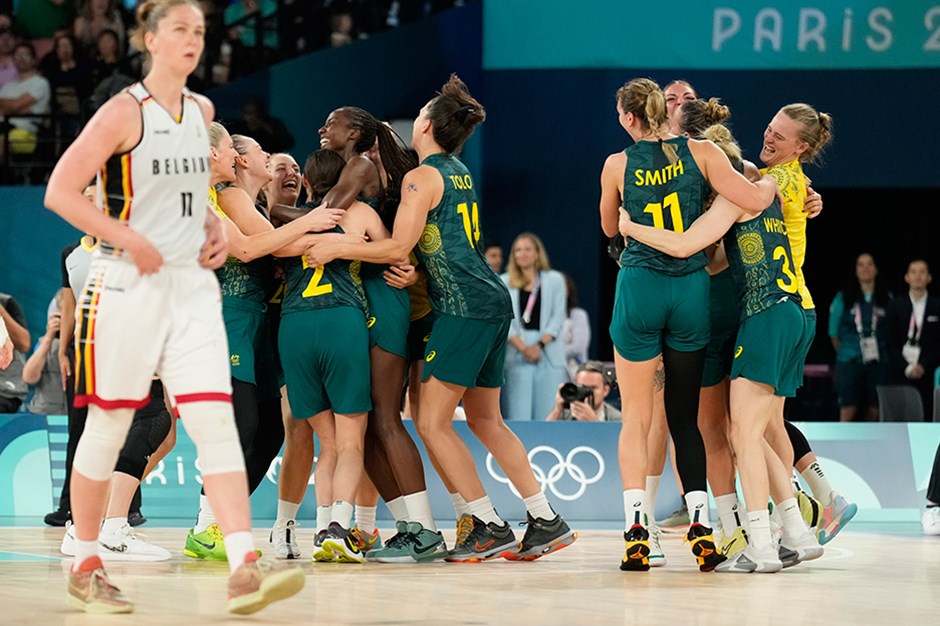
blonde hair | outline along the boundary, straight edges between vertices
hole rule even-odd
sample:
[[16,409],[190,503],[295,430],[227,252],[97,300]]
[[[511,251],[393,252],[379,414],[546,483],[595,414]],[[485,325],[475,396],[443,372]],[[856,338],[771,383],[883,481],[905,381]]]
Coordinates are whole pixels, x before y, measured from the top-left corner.
[[210,146],[213,148],[218,148],[221,141],[224,136],[228,135],[227,129],[220,123],[216,121],[213,121],[208,128],[208,135],[210,142]]
[[200,4],[195,0],[145,0],[139,4],[136,10],[136,18],[137,26],[132,32],[129,40],[132,46],[142,52],[147,53],[144,36],[147,32],[155,32],[159,23],[166,15],[171,8],[181,5],[192,6],[202,12]]
[[532,242],[536,252],[535,271],[551,270],[551,267],[548,255],[542,240],[536,235],[530,232],[523,232],[515,238],[510,249],[509,260],[507,267],[510,288],[522,288],[526,286],[528,281],[521,268],[517,265],[514,252],[516,244],[522,239],[528,239]]
[[799,136],[800,141],[808,144],[808,148],[799,157],[800,162],[813,162],[823,149],[832,140],[832,119],[829,114],[818,112],[813,106],[803,103],[794,103],[782,107],[780,111],[792,119],[802,124],[802,129]]
[[[649,130],[654,136],[659,137],[669,130],[665,97],[658,84],[649,78],[636,78],[623,85],[617,92],[616,97],[622,111],[631,113],[640,121],[641,126]],[[678,157],[674,147],[668,144],[661,144],[664,152],[671,163],[676,163]]]
[[734,164],[740,164],[743,159],[741,149],[728,128],[722,124],[715,124],[705,129],[702,135],[703,138],[711,141],[720,147]]

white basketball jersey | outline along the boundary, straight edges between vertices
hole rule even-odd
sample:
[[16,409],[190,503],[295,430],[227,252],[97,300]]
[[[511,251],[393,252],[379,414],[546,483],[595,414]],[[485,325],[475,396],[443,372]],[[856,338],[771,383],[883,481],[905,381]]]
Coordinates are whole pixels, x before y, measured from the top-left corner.
[[[184,88],[182,118],[178,121],[154,99],[139,81],[126,90],[139,102],[142,119],[142,135],[139,143],[129,152],[112,156],[98,174],[99,190],[103,190],[104,211],[113,218],[126,223],[155,246],[163,257],[164,263],[177,266],[197,263],[199,251],[205,240],[206,193],[210,180],[209,139],[202,111],[190,92]],[[102,241],[99,254],[124,257],[124,251]]]

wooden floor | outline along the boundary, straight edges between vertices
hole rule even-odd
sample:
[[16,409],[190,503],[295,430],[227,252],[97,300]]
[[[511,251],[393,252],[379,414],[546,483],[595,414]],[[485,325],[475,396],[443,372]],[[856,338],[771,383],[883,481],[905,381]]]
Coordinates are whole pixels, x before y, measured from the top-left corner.
[[[670,564],[647,573],[623,573],[617,569],[623,546],[619,531],[584,531],[574,546],[534,563],[491,562],[479,564],[379,565],[315,564],[303,559],[300,563],[307,573],[306,586],[300,595],[250,617],[229,617],[224,610],[228,565],[195,561],[181,555],[165,563],[107,564],[112,578],[138,605],[133,616],[92,616],[69,609],[64,601],[66,561],[57,552],[63,529],[39,528],[0,528],[0,624],[77,626],[119,623],[147,625],[244,624],[535,624],[539,625],[660,624],[739,624],[743,626],[793,624],[936,624],[940,613],[940,538],[921,537],[916,526],[908,524],[899,532],[844,531],[827,549],[822,559],[771,575],[699,574],[687,547],[678,535],[668,536],[663,546]],[[137,530],[139,534],[177,554],[184,540],[186,530],[148,525]],[[309,553],[314,531],[300,528],[301,547]],[[265,530],[254,532],[259,547],[267,547]]]

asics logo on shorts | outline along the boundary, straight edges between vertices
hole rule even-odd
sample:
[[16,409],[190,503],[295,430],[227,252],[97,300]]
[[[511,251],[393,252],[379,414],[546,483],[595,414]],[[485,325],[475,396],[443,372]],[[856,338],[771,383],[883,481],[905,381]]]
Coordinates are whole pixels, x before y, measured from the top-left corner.
[[738,345],[735,352],[734,358],[737,358],[742,354],[743,350],[743,346]]
[[427,354],[426,359],[425,357],[426,362],[431,362],[436,356],[436,351],[432,351]]
[[422,341],[425,343],[428,343],[431,336],[430,334],[426,335],[425,335]]
[[372,328],[376,321],[376,318],[377,317],[373,316],[367,319],[367,328]]

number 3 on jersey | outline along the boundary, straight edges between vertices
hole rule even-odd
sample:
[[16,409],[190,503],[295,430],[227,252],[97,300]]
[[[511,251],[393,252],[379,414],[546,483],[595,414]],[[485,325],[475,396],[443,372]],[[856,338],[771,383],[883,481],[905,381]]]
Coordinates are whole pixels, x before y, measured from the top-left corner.
[[[331,283],[320,284],[324,273],[323,265],[314,267],[314,273],[307,286],[302,293],[302,297],[306,298],[319,296],[332,293],[333,287]],[[305,270],[309,267],[306,257],[302,257],[302,265]]]
[[462,217],[465,230],[471,248],[475,248],[475,244],[479,241],[481,234],[479,225],[478,206],[475,201],[470,208],[467,203],[461,203],[457,205],[457,211]]
[[660,229],[666,229],[665,223],[664,209],[669,211],[672,223],[672,231],[679,233],[685,232],[679,202],[678,193],[674,192],[665,197],[662,203],[648,203],[644,209],[644,213],[650,213],[653,218],[653,227]]

